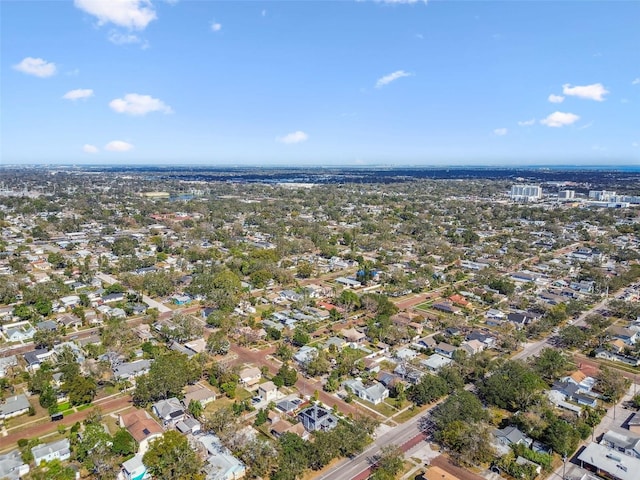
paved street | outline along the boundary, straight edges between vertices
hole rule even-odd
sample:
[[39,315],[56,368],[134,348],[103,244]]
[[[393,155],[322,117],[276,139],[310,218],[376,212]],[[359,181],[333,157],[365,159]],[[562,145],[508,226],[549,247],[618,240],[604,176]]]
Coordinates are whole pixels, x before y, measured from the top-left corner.
[[[173,312],[170,308],[157,301],[146,295],[143,295],[143,302],[147,304],[151,308],[156,308],[159,313],[164,313]],[[96,276],[98,278],[102,281],[110,285],[119,282],[116,278],[110,275],[103,273],[97,273]]]

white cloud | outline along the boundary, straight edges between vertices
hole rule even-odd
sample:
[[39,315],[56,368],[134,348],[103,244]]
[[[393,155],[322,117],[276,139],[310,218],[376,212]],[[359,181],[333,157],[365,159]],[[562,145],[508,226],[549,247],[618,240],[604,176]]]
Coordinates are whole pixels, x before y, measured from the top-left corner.
[[136,44],[142,42],[142,39],[138,36],[134,34],[130,33],[123,33],[115,30],[111,30],[113,31],[109,32],[108,39],[110,42],[116,45]]
[[113,140],[105,145],[104,149],[108,151],[117,152],[123,152],[128,151],[134,148],[134,146],[127,142],[119,140]]
[[211,30],[214,32],[219,32],[222,28],[222,24],[220,23],[212,22],[211,25]]
[[265,9],[264,8],[261,12],[262,17],[265,17],[267,14],[267,10]]
[[640,77],[635,78],[632,82],[632,85],[636,85],[640,84]]
[[43,78],[55,75],[57,70],[56,65],[52,62],[48,62],[40,58],[26,57],[19,63],[13,66],[13,68],[23,73]]
[[103,25],[108,23],[112,23],[121,27],[138,30],[142,30],[146,28],[149,23],[157,18],[155,11],[150,0],[74,0],[74,5],[85,12],[98,18],[98,24]]
[[633,142],[632,145],[632,147],[636,147],[634,148],[640,147],[640,143],[636,142]]
[[530,126],[534,125],[536,121],[535,118],[534,118],[527,120],[523,121],[519,121],[516,123],[520,126]]
[[68,92],[64,94],[62,98],[73,101],[81,99],[86,99],[94,95],[94,91],[91,89],[76,89]]
[[162,101],[154,98],[148,95],[133,94],[127,94],[122,98],[113,99],[109,104],[110,108],[119,113],[125,113],[130,115],[139,116],[158,111],[162,112],[166,114],[173,113],[172,109]]
[[565,97],[561,95],[550,94],[548,97],[548,101],[552,103],[561,103],[564,101]]
[[307,141],[309,137],[308,134],[302,131],[297,131],[290,133],[281,137],[277,137],[275,141],[286,144],[292,144],[299,143]]
[[375,87],[380,88],[398,79],[405,77],[412,76],[412,74],[407,72],[403,70],[398,70],[382,77],[377,80]]
[[95,146],[90,144],[85,144],[82,148],[85,153],[94,154],[98,153],[99,151],[98,147]]
[[566,125],[570,125],[574,123],[581,118],[577,115],[572,113],[568,113],[556,111],[548,116],[544,119],[540,120],[540,123],[549,127],[562,127]]
[[503,136],[507,135],[508,131],[508,129],[506,128],[497,128],[493,130],[494,135],[499,136]]
[[589,99],[597,101],[604,101],[604,96],[610,92],[600,83],[588,85],[582,86],[572,86],[569,84],[563,84],[563,94],[570,96],[575,96],[580,98]]

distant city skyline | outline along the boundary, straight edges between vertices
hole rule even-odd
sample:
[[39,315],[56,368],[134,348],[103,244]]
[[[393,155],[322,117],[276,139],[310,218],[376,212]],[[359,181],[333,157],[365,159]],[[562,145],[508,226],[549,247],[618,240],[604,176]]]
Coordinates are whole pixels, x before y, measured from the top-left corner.
[[0,99],[0,164],[132,164],[236,166],[299,166],[640,165],[640,52],[640,2],[456,2],[401,0],[313,2],[225,2],[173,0],[79,0],[60,2],[1,2]]

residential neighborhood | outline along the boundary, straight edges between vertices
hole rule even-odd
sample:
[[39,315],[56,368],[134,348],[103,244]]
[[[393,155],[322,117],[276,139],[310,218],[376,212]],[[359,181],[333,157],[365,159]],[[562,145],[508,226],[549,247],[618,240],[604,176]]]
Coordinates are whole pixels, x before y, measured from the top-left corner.
[[[238,479],[243,478],[430,478],[437,467],[451,478],[548,478],[568,463],[586,479],[604,477],[633,480],[640,441],[632,419],[595,437],[594,433],[611,412],[635,413],[640,406],[636,387],[640,364],[640,219],[638,182],[599,186],[589,182],[541,182],[525,196],[510,180],[478,179],[466,182],[422,179],[393,183],[297,184],[266,182],[196,181],[185,175],[127,172],[96,176],[81,169],[38,171],[14,169],[1,180],[0,201],[0,478]],[[604,203],[591,193],[606,188],[619,190]],[[364,451],[377,460],[359,466]],[[574,189],[570,202],[560,194]]]

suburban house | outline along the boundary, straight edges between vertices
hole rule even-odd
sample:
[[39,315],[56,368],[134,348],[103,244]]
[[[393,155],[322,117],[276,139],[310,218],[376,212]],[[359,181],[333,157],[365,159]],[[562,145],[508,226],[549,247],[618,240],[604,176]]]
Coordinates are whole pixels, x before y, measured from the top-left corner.
[[581,467],[589,466],[599,474],[604,474],[608,477],[620,480],[637,480],[640,469],[640,459],[625,455],[604,445],[591,442],[586,446],[579,455],[577,459]]
[[268,402],[273,401],[277,399],[278,392],[278,388],[276,386],[272,381],[269,381],[259,385],[258,392],[258,396],[264,401]]
[[432,308],[446,313],[459,314],[461,313],[461,309],[458,307],[448,302],[437,302],[432,305]]
[[144,479],[147,474],[147,470],[145,466],[142,461],[142,454],[137,454],[131,458],[123,463],[121,473],[118,478],[118,480],[140,480]]
[[260,369],[256,367],[249,367],[240,371],[239,375],[241,383],[245,386],[250,387],[256,384],[260,381],[262,377]]
[[31,471],[29,465],[22,460],[22,455],[20,451],[16,449],[4,454],[0,454],[0,478],[10,480],[18,480]]
[[559,400],[572,402],[576,404],[588,406],[593,408],[597,407],[597,398],[588,392],[584,394],[579,386],[573,383],[559,381],[554,384],[547,395],[552,403],[566,408],[565,405],[560,404]]
[[32,351],[24,353],[24,358],[27,365],[27,369],[31,371],[32,373],[39,369],[42,362],[53,358],[56,353],[52,350],[48,350],[43,348]]
[[593,387],[596,383],[596,379],[588,376],[580,370],[578,370],[569,375],[561,378],[560,381],[570,383],[576,385],[580,388],[579,393],[591,392]]
[[294,353],[293,359],[300,364],[303,365],[307,364],[310,361],[314,359],[318,352],[316,348],[304,345],[306,346],[301,347],[295,355]]
[[222,445],[218,437],[212,434],[206,434],[198,438],[199,442],[203,445],[209,455],[204,468],[206,476],[205,480],[237,480],[243,478],[246,472],[246,468],[244,464],[234,457],[228,449]]
[[366,339],[366,334],[359,331],[354,328],[346,329],[341,330],[341,334],[349,343],[356,344],[364,342]]
[[176,428],[180,433],[187,434],[198,434],[201,430],[201,423],[197,420],[191,417],[186,417],[176,423]]
[[640,458],[640,436],[631,433],[627,431],[622,431],[615,429],[611,429],[603,434],[600,444],[608,447],[633,457]]
[[120,426],[126,429],[139,444],[138,455],[145,455],[151,441],[162,436],[164,431],[160,425],[144,410],[136,410],[129,413],[120,415]]
[[637,342],[638,338],[637,336],[638,332],[634,330],[627,328],[613,325],[615,326],[608,327],[607,332],[610,338],[619,339],[623,341],[626,345],[631,346]]
[[28,412],[30,407],[30,404],[27,398],[24,394],[19,394],[19,395],[8,397],[3,404],[0,405],[0,419],[6,419],[21,415]]
[[337,426],[338,420],[330,411],[317,405],[314,405],[302,411],[298,414],[298,418],[302,423],[307,431],[312,432],[319,430],[325,430],[323,431],[331,430]]
[[466,351],[468,355],[474,355],[479,353],[483,351],[485,347],[483,343],[479,341],[474,339],[475,340],[468,340],[462,343],[460,347],[462,350]]
[[16,355],[11,355],[0,358],[0,378],[5,377],[8,369],[17,366],[18,364]]
[[367,387],[358,379],[353,380],[348,380],[343,383],[343,386],[348,387],[356,395],[360,398],[376,405],[380,403],[389,396],[389,390],[383,385],[377,382]]
[[185,408],[189,408],[188,407],[191,401],[198,401],[203,406],[205,406],[216,399],[216,395],[213,391],[208,388],[202,386],[196,385],[187,385],[186,392],[182,401]]
[[155,415],[164,422],[165,425],[169,423],[178,421],[183,418],[185,413],[181,401],[174,397],[158,401],[152,405],[152,410]]
[[426,360],[422,360],[420,363],[428,369],[433,372],[437,372],[442,368],[452,363],[454,361],[450,358],[437,353],[430,355]]
[[69,459],[71,455],[70,447],[70,443],[68,439],[64,439],[58,441],[33,447],[31,450],[34,460],[35,465],[40,465],[42,461],[47,462],[57,459],[61,461]]
[[113,368],[113,372],[116,379],[121,380],[129,380],[144,374],[148,373],[151,365],[151,360],[142,359],[132,362],[122,363]]
[[439,342],[434,349],[435,353],[436,353],[448,358],[453,358],[453,354],[457,349],[458,348],[454,346],[444,342]]
[[532,444],[533,440],[526,435],[515,426],[509,426],[502,429],[495,429],[492,433],[497,442],[496,447],[501,452],[509,452],[511,445],[520,444],[524,445],[528,447]]

